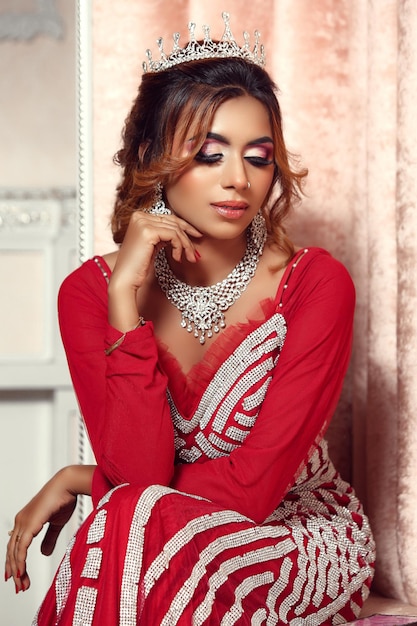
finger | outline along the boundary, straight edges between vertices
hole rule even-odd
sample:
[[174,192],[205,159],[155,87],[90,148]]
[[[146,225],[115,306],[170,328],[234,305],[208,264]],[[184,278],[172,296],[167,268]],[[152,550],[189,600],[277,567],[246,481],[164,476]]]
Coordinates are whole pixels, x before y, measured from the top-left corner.
[[14,565],[14,551],[15,547],[16,539],[18,535],[14,528],[13,530],[8,532],[9,538],[6,548],[5,575],[5,581],[12,577],[14,572],[16,573],[17,569]]
[[9,541],[7,545],[6,556],[6,570],[9,577],[13,576],[14,578],[17,574],[17,567],[15,559],[15,552],[16,540],[18,537],[18,531],[13,530],[10,536]]
[[163,221],[169,223],[170,218],[175,223],[179,225],[181,229],[185,232],[190,236],[201,238],[204,235],[195,227],[185,220],[176,216],[163,216]]
[[12,572],[11,567],[10,560],[8,552],[8,545],[6,548],[5,571],[5,581],[6,581],[12,576]]
[[31,583],[30,578],[28,574],[27,570],[26,570],[20,579],[20,589],[18,590],[25,591],[30,587]]
[[18,568],[16,561],[15,553],[16,549],[16,544],[19,540],[18,531],[13,531],[11,536],[7,545],[6,555],[5,574],[5,581],[13,577],[16,587],[16,594],[20,589],[20,579],[21,573]]
[[53,552],[55,548],[57,540],[63,527],[64,526],[54,524],[50,524],[47,530],[44,538],[41,544],[41,553],[46,556],[50,556]]
[[187,259],[192,262],[196,262],[195,246],[183,228],[180,222],[194,231],[195,229],[191,227],[184,220],[172,219],[168,219],[172,216],[153,216],[154,222],[151,227],[147,226],[150,230],[148,237],[150,241],[154,236],[153,245],[166,244],[170,244],[172,249],[172,256],[176,262],[181,262],[183,252]]
[[14,546],[12,552],[11,562],[12,568],[12,574],[16,584],[19,589],[23,589],[23,581],[29,580],[26,569],[26,565],[28,549],[33,539],[33,534],[26,532],[16,532],[16,536],[14,540]]
[[190,224],[189,223],[182,220],[182,224],[181,225],[184,231],[190,236],[199,238],[203,236],[204,235],[200,231]]
[[138,220],[141,221],[143,217],[150,220],[154,222],[157,221],[165,223],[169,223],[178,224],[183,230],[187,232],[193,236],[200,237],[203,235],[198,229],[187,221],[180,217],[174,214],[159,214],[145,213],[141,211],[138,211],[132,215]]
[[197,262],[197,257],[195,253],[195,246],[188,237],[182,230],[178,230],[171,238],[170,243],[172,250],[172,256],[175,261],[181,262],[183,253],[189,262]]
[[5,579],[6,581],[13,577],[15,585],[16,593],[27,590],[30,586],[30,578],[26,569],[26,564],[27,546],[22,546],[20,558],[18,554],[21,537],[18,530],[13,531],[7,546],[6,554],[5,573]]
[[[196,230],[187,223],[183,221],[185,226],[189,228],[190,232],[186,232],[178,223],[179,228],[176,231],[178,239],[172,239],[171,243],[173,251],[172,255],[175,260],[181,262],[182,254],[184,253],[187,260],[194,263],[198,261],[200,257],[194,243],[189,237],[192,236],[192,232]],[[203,236],[200,232],[198,236]]]
[[182,240],[179,241],[173,239],[171,243],[172,249],[172,256],[176,261],[181,262],[183,253],[187,260],[193,263],[197,262],[198,258],[195,247],[189,239]]
[[176,245],[176,242],[172,241],[172,246],[174,251],[173,256],[174,260],[180,261],[182,256],[183,251],[188,261],[192,262],[196,262],[200,259],[200,255],[196,249],[194,242],[189,238],[192,237],[202,238],[203,234],[190,224],[184,220],[176,218],[176,222],[180,229],[178,233],[181,239],[183,249],[180,251],[180,246]]
[[[181,262],[182,254],[190,262],[196,262],[195,245],[190,238],[193,234],[200,236],[199,232],[184,221],[172,216],[162,216],[142,214],[132,215],[126,235],[119,251],[116,263],[111,278],[111,282],[120,288],[132,286],[137,289],[144,283],[152,266],[155,253],[162,247],[170,245],[173,257],[176,262]],[[186,233],[184,228],[190,229],[190,234]]]
[[155,215],[144,213],[139,211],[134,214],[135,219],[131,222],[140,224],[147,223],[158,227],[158,225],[178,227],[188,235],[194,237],[200,238],[204,235],[198,229],[185,220],[175,215]]

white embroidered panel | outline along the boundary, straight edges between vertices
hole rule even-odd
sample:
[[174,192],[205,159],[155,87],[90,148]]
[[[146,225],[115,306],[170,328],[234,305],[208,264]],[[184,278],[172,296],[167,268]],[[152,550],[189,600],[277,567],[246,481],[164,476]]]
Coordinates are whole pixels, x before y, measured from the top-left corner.
[[[224,362],[213,377],[203,395],[193,416],[189,420],[182,416],[169,391],[168,396],[173,421],[176,432],[176,448],[179,459],[184,462],[194,462],[203,454],[210,458],[215,458],[229,454],[243,443],[256,421],[257,416],[272,378],[272,372],[284,344],[287,329],[284,317],[280,313],[276,313],[248,335]],[[195,437],[188,436],[195,431]]]

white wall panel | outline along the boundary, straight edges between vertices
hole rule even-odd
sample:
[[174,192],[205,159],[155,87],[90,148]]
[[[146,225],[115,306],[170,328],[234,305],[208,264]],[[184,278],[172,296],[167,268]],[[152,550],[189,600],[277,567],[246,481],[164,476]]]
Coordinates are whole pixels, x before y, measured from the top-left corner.
[[[2,299],[0,312],[0,463],[0,549],[7,544],[7,531],[13,528],[14,516],[58,469],[71,463],[92,462],[88,441],[83,435],[77,404],[72,387],[58,329],[56,303],[59,284],[76,266],[75,191],[70,189],[40,190],[2,189],[0,193],[0,292]],[[33,584],[27,592],[16,595],[12,581],[0,586],[0,625],[19,626],[30,623],[50,584],[68,541],[80,522],[80,506],[65,530],[52,557],[44,557],[40,552],[41,536],[35,539],[29,551],[28,569]],[[90,510],[89,500],[84,498],[82,509],[83,516]]]

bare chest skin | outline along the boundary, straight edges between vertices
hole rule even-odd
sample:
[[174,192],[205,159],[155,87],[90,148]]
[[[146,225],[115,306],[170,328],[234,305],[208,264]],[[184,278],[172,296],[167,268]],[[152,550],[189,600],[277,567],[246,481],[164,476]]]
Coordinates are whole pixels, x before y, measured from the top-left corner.
[[[214,333],[212,339],[206,339],[205,345],[201,345],[194,335],[180,326],[181,314],[177,308],[169,302],[159,286],[155,277],[151,275],[148,282],[143,285],[138,294],[138,312],[147,320],[151,320],[154,325],[154,330],[159,342],[165,345],[169,351],[176,359],[184,373],[188,373],[194,365],[199,362],[224,330]],[[262,315],[259,303],[267,299],[274,298],[280,281],[285,270],[285,258],[282,252],[266,246],[255,275],[242,295],[225,313],[226,329],[239,323],[245,323],[250,319],[259,319]],[[112,270],[118,253],[113,253],[104,258]]]

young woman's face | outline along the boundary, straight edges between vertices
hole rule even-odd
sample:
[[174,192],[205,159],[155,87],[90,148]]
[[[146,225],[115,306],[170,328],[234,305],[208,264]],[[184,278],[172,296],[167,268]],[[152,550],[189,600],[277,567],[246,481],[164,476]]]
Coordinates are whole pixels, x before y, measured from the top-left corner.
[[[216,111],[210,131],[192,166],[185,171],[175,182],[166,186],[165,191],[169,206],[174,213],[187,221],[208,237],[227,239],[242,234],[263,205],[272,183],[274,174],[274,149],[268,112],[262,103],[250,96],[242,96],[225,102]],[[192,146],[192,138],[183,148],[184,155]]]

